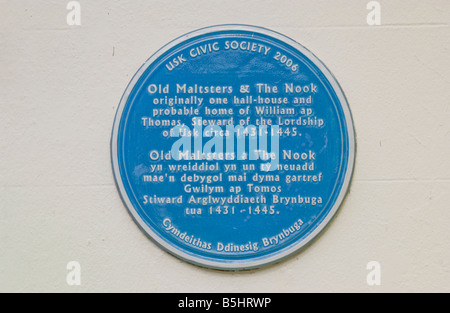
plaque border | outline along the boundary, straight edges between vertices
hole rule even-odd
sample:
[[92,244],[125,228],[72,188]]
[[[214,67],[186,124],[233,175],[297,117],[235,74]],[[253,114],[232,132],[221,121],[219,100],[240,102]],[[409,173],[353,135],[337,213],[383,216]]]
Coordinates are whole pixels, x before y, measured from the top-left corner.
[[[334,76],[321,60],[305,47],[294,40],[280,33],[263,27],[240,24],[225,24],[221,25],[211,26],[193,31],[181,36],[162,47],[147,60],[134,75],[123,94],[116,112],[111,137],[111,157],[113,173],[117,189],[124,204],[130,214],[141,230],[157,245],[165,251],[187,262],[200,266],[213,269],[232,271],[239,270],[247,270],[259,268],[280,262],[299,252],[311,244],[326,228],[336,215],[348,194],[354,171],[356,158],[356,134],[353,119],[347,99],[340,85]],[[174,47],[191,38],[218,31],[245,31],[259,33],[279,40],[304,54],[323,74],[329,82],[340,102],[344,114],[348,137],[348,160],[341,190],[333,206],[323,221],[304,239],[288,249],[282,249],[279,253],[269,256],[247,261],[238,260],[234,261],[214,261],[184,252],[172,245],[151,230],[135,210],[124,187],[120,173],[117,154],[118,150],[117,144],[120,124],[122,115],[129,97],[137,82],[149,67],[162,55]]]

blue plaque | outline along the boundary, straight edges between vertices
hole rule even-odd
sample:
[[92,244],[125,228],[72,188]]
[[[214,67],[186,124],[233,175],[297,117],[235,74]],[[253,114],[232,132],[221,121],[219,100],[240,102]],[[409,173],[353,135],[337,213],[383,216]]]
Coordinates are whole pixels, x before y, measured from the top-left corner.
[[301,250],[323,231],[341,206],[350,185],[355,159],[355,133],[348,103],[337,81],[321,61],[300,44],[278,33],[258,27],[239,25],[224,25],[201,29],[178,38],[155,53],[136,73],[122,97],[114,123],[111,146],[113,170],[120,194],[133,219],[156,244],[177,257],[197,265],[226,270],[252,269],[277,262]]

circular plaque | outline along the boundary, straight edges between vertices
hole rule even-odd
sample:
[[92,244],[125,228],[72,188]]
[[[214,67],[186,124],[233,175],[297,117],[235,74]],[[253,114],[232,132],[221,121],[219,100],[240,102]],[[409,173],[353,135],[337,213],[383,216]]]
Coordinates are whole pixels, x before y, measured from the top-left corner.
[[321,61],[300,44],[278,33],[258,27],[239,25],[225,25],[201,29],[178,38],[159,50],[136,73],[122,97],[114,123],[111,146],[113,170],[120,194],[133,219],[156,244],[176,256],[191,263],[216,269],[235,270],[256,268],[277,262],[297,252],[309,244],[327,226],[342,204],[350,184],[355,158],[355,135],[350,110],[343,92],[334,77]]

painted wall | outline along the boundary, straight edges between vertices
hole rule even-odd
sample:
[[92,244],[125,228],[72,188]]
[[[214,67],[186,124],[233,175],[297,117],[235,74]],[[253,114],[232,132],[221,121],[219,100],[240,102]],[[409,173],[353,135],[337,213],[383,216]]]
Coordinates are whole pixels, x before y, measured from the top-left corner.
[[[381,0],[381,26],[369,26],[366,21],[368,0],[313,1],[235,0],[224,1],[206,0],[162,1],[153,0],[81,1],[81,26],[69,26],[66,21],[68,0],[0,0],[0,291],[89,292],[249,292],[415,292],[450,291],[450,65],[450,2],[446,0]],[[198,28],[225,23],[238,23],[262,26],[283,33],[307,47],[327,65],[337,78],[348,97],[356,126],[358,149],[356,168],[350,194],[337,217],[322,236],[308,249],[280,264],[259,270],[234,273],[206,270],[183,262],[162,251],[146,238],[129,216],[116,190],[110,163],[110,136],[117,105],[131,77],[154,52],[173,39]],[[69,286],[66,281],[69,261],[77,261],[81,266],[81,286]],[[381,264],[381,286],[369,286],[366,280],[370,260]]]

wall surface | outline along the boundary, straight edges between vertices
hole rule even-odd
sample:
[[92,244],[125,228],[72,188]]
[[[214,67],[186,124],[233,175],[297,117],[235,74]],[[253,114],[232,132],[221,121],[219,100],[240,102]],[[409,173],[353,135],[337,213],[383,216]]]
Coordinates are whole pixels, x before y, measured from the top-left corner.
[[[207,0],[161,1],[155,0],[81,1],[81,26],[69,26],[66,21],[68,0],[0,0],[0,292],[368,292],[450,292],[450,25],[450,0],[381,0],[382,26],[369,26],[366,21],[368,0],[313,1],[235,0],[223,1]],[[110,161],[110,135],[117,107],[124,90],[134,73],[154,52],[173,39],[201,27],[230,23],[248,24],[265,27],[285,34],[307,47],[325,63],[337,78],[348,98],[354,118],[358,148],[355,173],[350,192],[340,212],[328,229],[311,247],[275,266],[244,272],[225,272],[203,269],[181,261],[158,248],[139,230],[122,203],[115,185]],[[66,264],[76,260],[81,266],[81,286],[68,286]],[[381,264],[381,286],[369,286],[366,280],[370,260]]]

